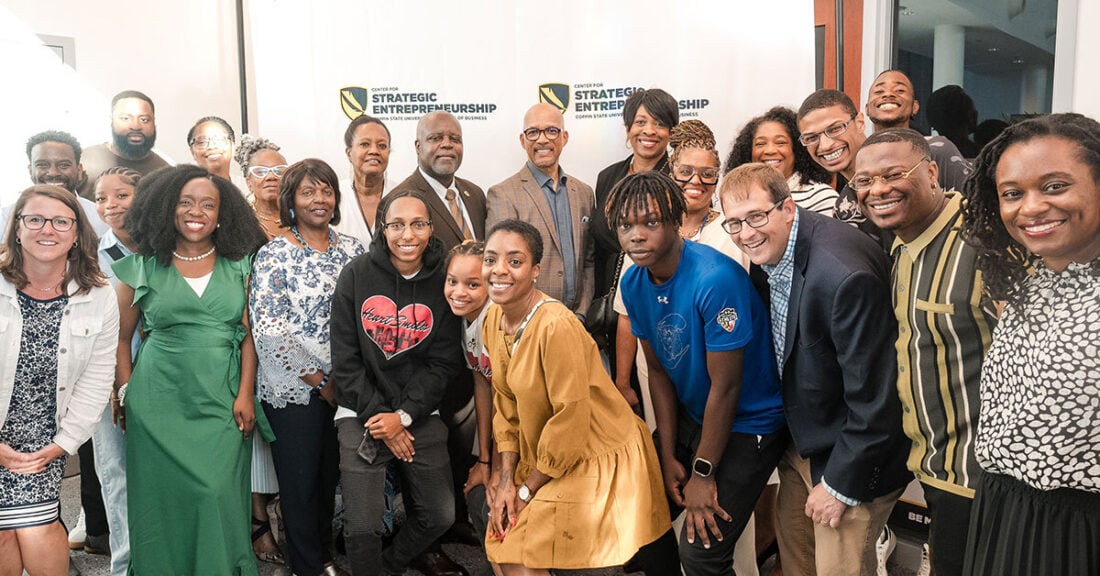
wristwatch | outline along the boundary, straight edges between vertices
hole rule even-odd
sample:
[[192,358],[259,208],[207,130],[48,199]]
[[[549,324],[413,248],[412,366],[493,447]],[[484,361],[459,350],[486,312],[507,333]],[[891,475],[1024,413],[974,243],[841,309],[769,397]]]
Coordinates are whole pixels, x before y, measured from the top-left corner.
[[693,472],[699,476],[705,478],[710,477],[713,471],[713,464],[709,461],[702,458],[696,457],[693,462],[692,467]]
[[394,412],[399,416],[401,425],[406,428],[412,425],[412,417],[408,413],[401,409],[398,409]]
[[525,503],[529,503],[533,498],[534,494],[529,488],[526,484],[522,484],[518,490],[518,495],[519,499]]

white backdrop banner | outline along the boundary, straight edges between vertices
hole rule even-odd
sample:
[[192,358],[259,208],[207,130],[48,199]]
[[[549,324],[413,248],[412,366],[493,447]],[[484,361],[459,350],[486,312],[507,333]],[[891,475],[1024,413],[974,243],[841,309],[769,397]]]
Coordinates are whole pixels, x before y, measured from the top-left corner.
[[415,122],[428,111],[447,110],[458,116],[464,130],[464,160],[458,174],[486,188],[514,173],[526,159],[518,140],[525,110],[541,100],[563,108],[570,139],[561,160],[565,171],[593,185],[600,169],[629,155],[622,118],[624,100],[636,89],[662,87],[679,100],[681,118],[700,118],[713,129],[724,157],[743,122],[779,103],[796,107],[814,88],[814,43],[811,0],[731,1],[666,1],[600,2],[561,0],[552,3],[507,0],[454,1],[336,0],[305,2],[250,0],[251,49],[258,122],[254,132],[280,143],[289,160],[320,156],[342,174],[351,173],[344,152],[343,133],[351,117],[364,113],[381,118],[393,134],[388,179],[396,185],[415,169]]

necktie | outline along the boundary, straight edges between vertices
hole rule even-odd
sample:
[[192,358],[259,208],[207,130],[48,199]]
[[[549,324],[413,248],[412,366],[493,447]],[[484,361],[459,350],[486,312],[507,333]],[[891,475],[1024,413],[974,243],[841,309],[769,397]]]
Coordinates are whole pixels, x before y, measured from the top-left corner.
[[461,209],[456,198],[457,194],[454,189],[448,189],[445,196],[452,216],[455,220],[465,240],[466,239],[472,239],[472,236],[468,228],[462,215]]

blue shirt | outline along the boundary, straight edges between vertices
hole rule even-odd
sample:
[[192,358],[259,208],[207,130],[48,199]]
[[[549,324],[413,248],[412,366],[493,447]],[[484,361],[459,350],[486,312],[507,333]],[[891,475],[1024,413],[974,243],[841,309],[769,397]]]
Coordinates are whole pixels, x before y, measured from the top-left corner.
[[576,306],[576,264],[573,237],[571,213],[567,189],[567,179],[559,165],[559,181],[555,183],[551,178],[528,161],[527,166],[532,175],[539,184],[548,202],[560,243],[563,263],[563,278],[562,303],[571,309]]
[[767,273],[770,290],[772,335],[774,351],[778,367],[782,371],[785,339],[790,294],[793,278],[793,261],[799,222],[798,210],[796,210],[787,245],[784,254],[781,259],[775,266],[764,265],[760,267]]
[[780,430],[784,424],[780,386],[774,357],[767,311],[744,269],[733,260],[710,247],[685,240],[679,264],[672,277],[662,284],[654,284],[645,268],[631,267],[624,272],[620,288],[635,336],[648,341],[676,390],[679,401],[690,416],[701,425],[711,382],[705,353],[742,349],[744,353],[741,390],[732,431],[747,434],[769,434]]

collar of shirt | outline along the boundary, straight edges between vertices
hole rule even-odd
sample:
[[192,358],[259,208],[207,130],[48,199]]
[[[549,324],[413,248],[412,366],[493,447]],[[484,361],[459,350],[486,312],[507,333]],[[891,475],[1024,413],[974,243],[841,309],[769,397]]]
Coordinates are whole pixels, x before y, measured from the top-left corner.
[[[444,185],[434,178],[430,176],[418,167],[420,173],[444,203],[446,207],[446,194],[448,187]],[[456,192],[456,198],[458,198],[460,206],[462,204],[461,200],[462,194],[457,185],[457,179],[452,176],[452,182],[451,186]]]
[[112,229],[109,229],[101,235],[99,240],[98,249],[101,253],[113,246],[117,246],[126,255],[132,254],[132,251],[123,244],[117,237]]
[[559,177],[558,185],[556,189],[550,185],[552,181],[551,177],[544,173],[529,161],[526,165],[540,187],[555,193],[564,189],[567,183],[567,176],[559,165],[558,169]]
[[921,253],[955,218],[961,209],[961,198],[953,189],[945,192],[946,202],[943,209],[931,225],[927,228],[915,239],[911,242],[907,243],[896,237],[891,248],[891,254],[896,254],[900,247],[904,246],[911,259],[916,259]]
[[775,265],[762,265],[761,268],[769,275],[769,285],[778,282],[790,283],[793,273],[793,260],[799,223],[799,214],[797,208],[784,254],[779,262]]

